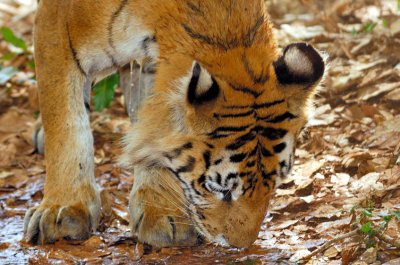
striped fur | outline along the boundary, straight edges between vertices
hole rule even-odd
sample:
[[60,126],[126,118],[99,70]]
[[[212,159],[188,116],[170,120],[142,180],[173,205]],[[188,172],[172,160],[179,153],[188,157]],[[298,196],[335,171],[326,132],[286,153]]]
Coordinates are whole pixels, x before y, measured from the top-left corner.
[[254,242],[267,210],[270,196],[277,180],[283,179],[292,167],[296,137],[307,121],[308,107],[324,71],[324,62],[318,52],[309,45],[302,43],[290,44],[279,57],[270,22],[262,0],[156,0],[152,1],[136,0],[40,0],[35,26],[35,56],[44,131],[47,172],[44,197],[40,205],[28,211],[25,220],[25,233],[28,242],[50,243],[61,237],[85,238],[96,226],[100,210],[100,199],[93,173],[93,141],[86,111],[89,107],[90,87],[93,81],[125,65],[132,60],[149,61],[152,66],[149,83],[154,85],[137,114],[131,115],[136,122],[122,143],[123,151],[120,161],[123,166],[135,169],[135,178],[129,205],[132,231],[140,241],[161,247],[176,245],[194,245],[200,235],[209,240],[225,245],[247,247]]

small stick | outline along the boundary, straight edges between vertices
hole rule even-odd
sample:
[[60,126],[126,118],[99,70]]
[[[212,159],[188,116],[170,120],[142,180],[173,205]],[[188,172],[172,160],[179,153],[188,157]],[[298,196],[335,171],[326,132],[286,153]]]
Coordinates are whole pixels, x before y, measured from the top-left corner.
[[320,253],[338,241],[342,240],[346,238],[351,237],[357,234],[361,231],[360,228],[358,228],[348,233],[341,235],[330,240],[324,243],[321,247],[314,251],[310,254],[300,259],[303,260],[308,260],[314,256]]
[[316,14],[321,16],[322,17],[337,30],[338,28],[336,24],[332,19],[325,15],[314,7],[308,0],[301,0],[302,3],[308,7]]
[[382,234],[378,233],[375,235],[381,240],[389,244],[390,244],[395,247],[400,249],[400,241],[397,240],[383,233]]

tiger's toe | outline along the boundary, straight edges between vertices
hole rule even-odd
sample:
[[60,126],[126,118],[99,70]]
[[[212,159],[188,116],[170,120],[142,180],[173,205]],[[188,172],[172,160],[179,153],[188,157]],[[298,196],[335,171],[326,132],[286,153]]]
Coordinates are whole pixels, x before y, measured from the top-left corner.
[[162,196],[153,190],[145,189],[141,189],[138,191],[131,195],[129,209],[132,232],[137,237],[140,242],[146,243],[156,247],[185,246],[194,246],[198,241],[199,237],[193,225],[187,215],[170,202],[165,200]]

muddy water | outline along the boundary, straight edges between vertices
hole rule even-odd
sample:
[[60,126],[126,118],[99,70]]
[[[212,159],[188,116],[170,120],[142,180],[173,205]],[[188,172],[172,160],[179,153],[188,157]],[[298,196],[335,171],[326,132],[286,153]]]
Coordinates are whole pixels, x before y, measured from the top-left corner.
[[23,239],[23,215],[16,215],[11,217],[7,217],[0,219],[0,264],[124,264],[128,263],[133,264],[220,264],[275,264],[282,255],[282,253],[276,250],[268,250],[259,246],[255,245],[246,250],[242,250],[231,248],[224,248],[210,244],[205,244],[192,248],[174,248],[156,249],[138,244],[132,239],[125,237],[123,233],[119,235],[115,229],[109,229],[102,233],[97,233],[86,241],[69,241],[61,240],[54,245],[36,246],[26,244]]

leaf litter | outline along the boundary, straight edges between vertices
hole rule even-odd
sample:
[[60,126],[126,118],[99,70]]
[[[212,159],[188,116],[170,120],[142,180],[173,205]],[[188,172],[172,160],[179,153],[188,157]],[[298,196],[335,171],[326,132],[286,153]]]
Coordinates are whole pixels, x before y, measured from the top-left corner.
[[[129,119],[125,112],[120,87],[115,92],[116,98],[106,110],[91,113],[91,123],[95,138],[96,179],[102,189],[103,215],[97,231],[86,241],[74,241],[60,240],[53,245],[35,246],[25,243],[23,237],[23,217],[27,209],[38,204],[42,200],[45,171],[45,162],[42,156],[34,153],[30,137],[38,109],[37,89],[32,68],[27,66],[30,54],[23,53],[3,62],[2,68],[15,67],[19,69],[17,74],[4,69],[4,81],[0,86],[0,264],[123,264],[127,263],[160,264],[292,264],[300,262],[310,264],[399,264],[400,250],[384,241],[374,247],[367,246],[358,235],[343,238],[309,260],[300,260],[339,235],[349,233],[354,222],[351,210],[373,197],[372,221],[378,223],[382,215],[400,211],[400,19],[396,0],[366,1],[359,0],[313,1],[274,0],[267,2],[281,47],[293,41],[308,41],[329,55],[327,75],[317,95],[314,114],[298,143],[295,166],[291,175],[277,188],[258,238],[254,245],[248,249],[225,248],[209,243],[190,248],[177,247],[158,249],[138,243],[130,234],[127,198],[135,175],[118,167],[115,162],[118,151],[117,143],[129,126]],[[0,27],[10,27],[18,38],[31,40],[33,20],[34,1],[4,0],[0,6]],[[384,234],[399,241],[400,225],[393,219],[388,224]],[[0,55],[15,51],[10,43],[0,38]],[[28,51],[33,44],[27,41]]]

